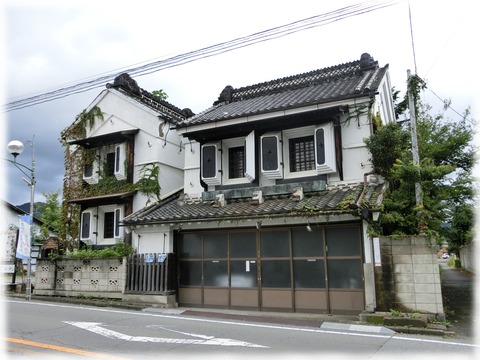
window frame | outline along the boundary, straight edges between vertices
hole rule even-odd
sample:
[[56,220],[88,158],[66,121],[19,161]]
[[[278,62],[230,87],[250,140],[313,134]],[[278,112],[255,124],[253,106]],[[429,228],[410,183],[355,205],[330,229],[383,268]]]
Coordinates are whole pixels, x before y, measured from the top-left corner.
[[[94,184],[98,183],[99,177],[99,155],[98,151],[95,151],[95,156],[93,162],[90,164],[85,164],[83,167],[82,172],[82,176],[83,180],[89,184]],[[92,173],[89,177],[85,175],[85,170],[86,166],[91,166],[92,168]]]
[[125,165],[126,159],[126,145],[125,143],[121,143],[116,145],[114,150],[115,154],[114,171],[114,175],[117,179],[118,180],[123,180],[127,178],[126,173]]
[[[210,142],[206,143],[201,146],[201,179],[208,185],[231,185],[251,183],[256,177],[255,166],[256,157],[255,156],[255,133],[253,131],[246,136],[226,139],[216,142]],[[229,167],[230,160],[229,149],[243,146],[244,150],[244,176],[236,178],[230,178]],[[211,146],[215,147],[216,155],[214,158],[215,164],[215,176],[209,177],[205,177],[204,156],[204,149]]]
[[[81,213],[80,228],[80,240],[92,240],[93,234],[94,216],[93,211],[89,210],[88,211],[84,211]],[[89,224],[88,235],[86,238],[84,235],[84,229],[83,231],[85,220],[85,215],[89,214]]]
[[[329,122],[324,124],[315,126],[314,125],[310,126],[285,130],[283,132],[283,150],[286,155],[284,158],[284,178],[289,179],[314,176],[322,174],[327,174],[336,172],[336,163],[335,144],[333,126],[333,122]],[[313,135],[314,145],[315,167],[311,170],[294,172],[290,171],[290,140]],[[319,165],[318,148],[319,146],[317,134],[319,130],[323,130],[323,135],[324,161]]]

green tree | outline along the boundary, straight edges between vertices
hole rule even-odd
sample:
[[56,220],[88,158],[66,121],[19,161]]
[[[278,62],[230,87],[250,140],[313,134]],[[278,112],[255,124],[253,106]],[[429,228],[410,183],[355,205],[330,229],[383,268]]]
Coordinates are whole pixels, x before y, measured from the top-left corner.
[[169,97],[168,96],[164,90],[160,89],[161,90],[154,90],[152,91],[152,95],[156,98],[160,100],[165,100]]
[[[437,235],[449,236],[449,243],[463,243],[471,241],[473,228],[474,180],[471,175],[475,160],[476,149],[473,145],[474,124],[468,120],[468,109],[460,122],[445,118],[444,112],[432,115],[432,108],[417,101],[417,126],[420,167],[414,166],[411,148],[410,124],[403,125],[389,124],[382,127],[364,142],[372,155],[372,161],[375,171],[385,177],[390,186],[383,204],[384,208],[380,218],[381,226],[380,231],[385,235],[415,235],[423,231],[436,237],[440,243],[443,239]],[[421,182],[423,206],[418,207],[415,198],[415,182]],[[442,224],[450,223],[449,231],[442,230]]]
[[59,234],[61,226],[61,209],[58,197],[59,197],[59,191],[49,193],[42,193],[46,200],[43,204],[38,204],[38,211],[39,217],[42,222],[41,232],[42,240],[46,240],[53,233],[57,235]]

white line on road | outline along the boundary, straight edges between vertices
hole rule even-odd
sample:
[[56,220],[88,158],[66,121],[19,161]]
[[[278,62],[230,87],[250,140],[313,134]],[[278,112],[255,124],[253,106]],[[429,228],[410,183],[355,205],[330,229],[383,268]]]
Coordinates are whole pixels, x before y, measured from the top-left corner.
[[149,342],[153,343],[174,344],[201,345],[224,346],[251,347],[258,348],[269,348],[266,346],[225,338],[216,338],[212,336],[201,335],[199,334],[185,333],[177,331],[171,331],[185,335],[201,338],[201,340],[191,339],[163,338],[156,337],[134,336],[123,334],[100,326],[100,323],[88,322],[81,322],[63,321],[66,323],[111,339],[117,339],[125,341],[140,342]]
[[248,327],[267,328],[280,330],[297,331],[315,333],[361,337],[393,339],[413,341],[432,343],[440,343],[444,345],[449,345],[463,347],[480,347],[480,345],[474,344],[456,342],[412,337],[408,337],[393,335],[388,335],[374,334],[355,332],[339,331],[325,330],[313,328],[307,328],[293,327],[273,325],[253,323],[229,321],[187,317],[171,315],[157,314],[126,310],[122,310],[106,308],[102,308],[91,306],[82,306],[66,304],[37,302],[32,301],[8,300],[3,300],[6,302],[17,303],[27,305],[36,305],[60,308],[59,307],[65,308],[78,309],[100,312],[126,314],[141,316],[155,317],[197,322],[211,323],[231,325]]

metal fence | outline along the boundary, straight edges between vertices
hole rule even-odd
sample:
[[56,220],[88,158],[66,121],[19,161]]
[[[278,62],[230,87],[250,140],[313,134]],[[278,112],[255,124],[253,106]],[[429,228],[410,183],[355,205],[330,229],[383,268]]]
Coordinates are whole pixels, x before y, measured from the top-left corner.
[[132,254],[127,259],[127,273],[125,293],[158,294],[170,294],[174,292],[176,287],[175,280],[175,259],[172,253],[167,254]]

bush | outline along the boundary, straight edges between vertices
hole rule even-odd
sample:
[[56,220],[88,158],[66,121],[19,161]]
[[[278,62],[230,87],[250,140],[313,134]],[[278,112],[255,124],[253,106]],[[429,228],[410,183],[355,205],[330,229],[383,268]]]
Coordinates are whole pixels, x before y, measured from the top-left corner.
[[134,251],[131,246],[123,243],[120,243],[114,246],[101,249],[92,249],[90,248],[78,250],[74,252],[68,254],[62,255],[50,254],[51,260],[72,259],[78,259],[82,260],[89,259],[100,259],[115,258],[119,258],[130,255]]

